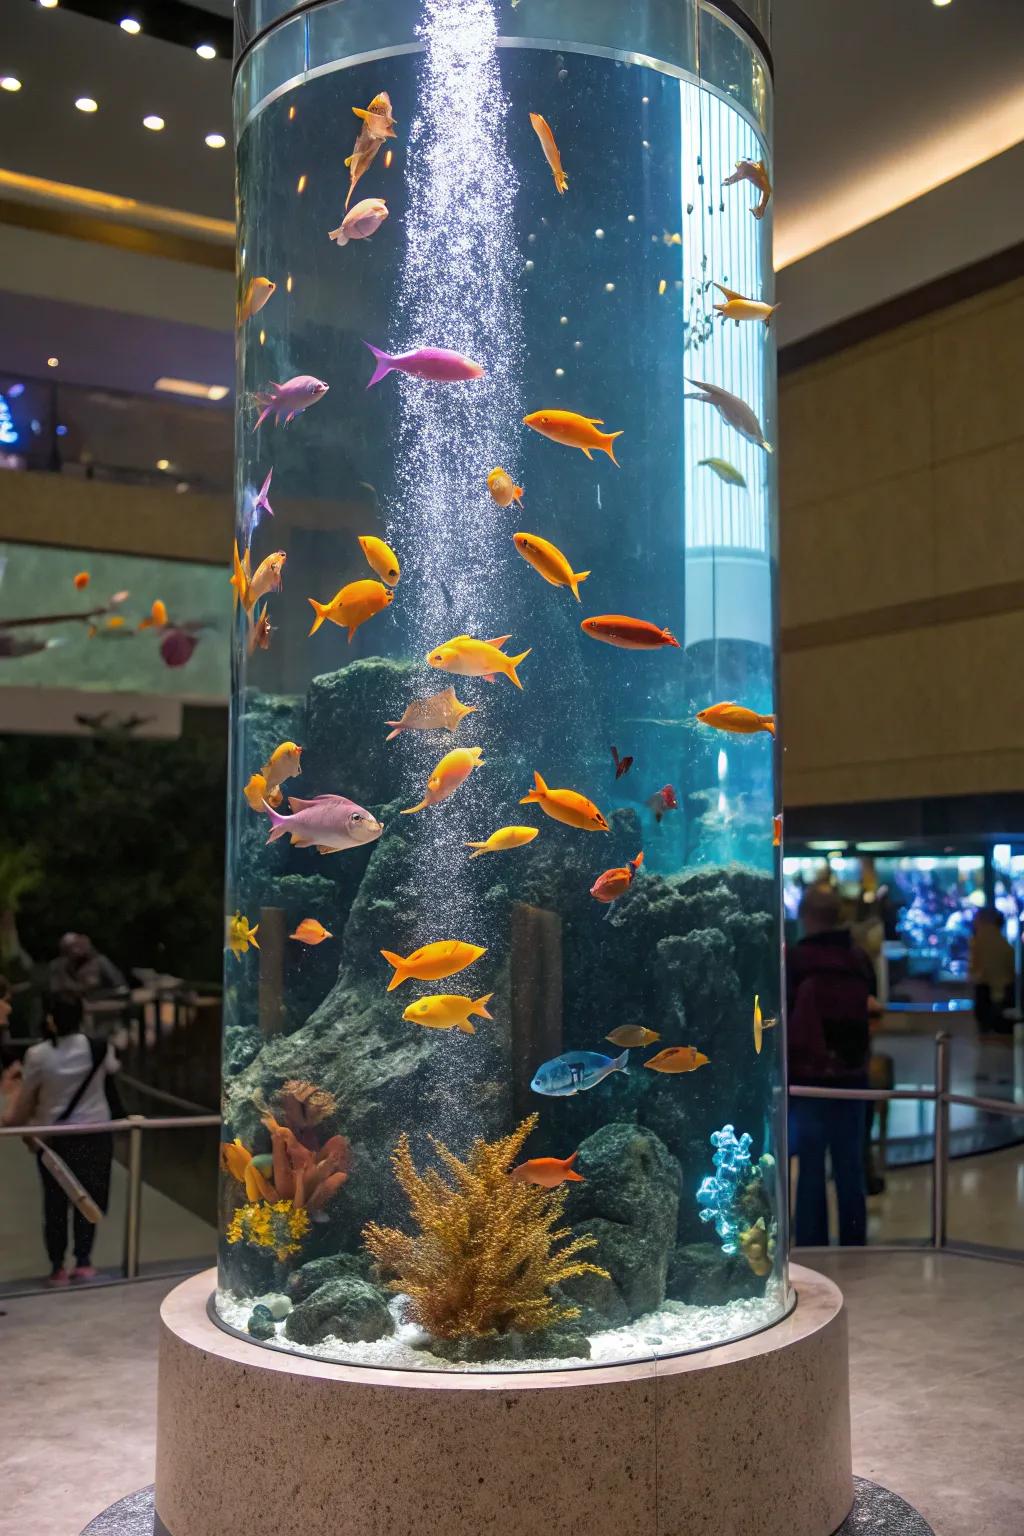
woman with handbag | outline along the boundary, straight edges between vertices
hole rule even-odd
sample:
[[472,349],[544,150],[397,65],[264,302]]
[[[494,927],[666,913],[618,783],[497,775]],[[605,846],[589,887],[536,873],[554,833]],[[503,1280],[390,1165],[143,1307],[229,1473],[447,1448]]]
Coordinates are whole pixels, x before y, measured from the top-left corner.
[[[89,1038],[82,1031],[82,1001],[77,995],[53,995],[46,1010],[49,1039],[27,1049],[18,1092],[1,1117],[5,1126],[64,1124],[94,1125],[108,1123],[112,1118],[108,1095],[113,1086],[110,1080],[120,1067],[112,1046]],[[91,1263],[95,1226],[76,1208],[73,1223],[74,1270],[69,1274],[65,1264],[68,1241],[69,1198],[40,1158],[39,1164],[43,1190],[45,1244],[52,1269],[46,1284],[56,1287],[93,1280],[96,1272]],[[110,1131],[54,1138],[54,1149],[95,1202],[100,1211],[106,1212],[114,1141]]]

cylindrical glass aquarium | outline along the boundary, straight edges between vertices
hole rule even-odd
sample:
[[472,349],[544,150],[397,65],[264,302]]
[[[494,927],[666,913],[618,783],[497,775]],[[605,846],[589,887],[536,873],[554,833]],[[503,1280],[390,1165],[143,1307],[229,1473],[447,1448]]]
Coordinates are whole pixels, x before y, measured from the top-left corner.
[[236,84],[239,270],[237,463],[219,1320],[275,1348],[394,1369],[537,1369],[651,1359],[714,1345],[770,1326],[788,1310],[784,1118],[775,657],[775,359],[772,323],[770,86],[761,6],[664,0],[341,0],[315,5],[253,0],[242,7]]

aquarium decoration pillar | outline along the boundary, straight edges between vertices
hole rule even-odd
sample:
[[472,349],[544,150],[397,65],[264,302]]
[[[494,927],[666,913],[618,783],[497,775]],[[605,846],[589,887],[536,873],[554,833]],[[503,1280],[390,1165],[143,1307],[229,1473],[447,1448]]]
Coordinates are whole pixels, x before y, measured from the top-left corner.
[[238,336],[233,659],[219,1268],[175,1290],[163,1305],[156,1510],[169,1536],[479,1535],[514,1518],[519,1536],[615,1532],[833,1536],[852,1506],[845,1317],[833,1284],[788,1262],[777,700],[776,512],[770,52],[765,0],[386,0],[237,0]]

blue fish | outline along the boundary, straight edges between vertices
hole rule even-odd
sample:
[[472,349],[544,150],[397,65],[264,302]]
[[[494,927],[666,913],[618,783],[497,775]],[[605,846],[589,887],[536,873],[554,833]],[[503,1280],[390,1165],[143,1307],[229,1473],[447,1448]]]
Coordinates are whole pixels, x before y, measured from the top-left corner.
[[249,547],[261,520],[261,513],[265,512],[270,516],[274,515],[269,499],[269,493],[273,472],[272,467],[258,492],[247,486],[245,492],[246,509],[243,515],[243,533],[245,547]]
[[596,1052],[578,1051],[565,1053],[543,1064],[537,1071],[531,1083],[532,1091],[547,1096],[570,1096],[594,1087],[615,1071],[628,1072],[628,1060],[629,1052],[627,1048],[619,1057],[609,1057]]

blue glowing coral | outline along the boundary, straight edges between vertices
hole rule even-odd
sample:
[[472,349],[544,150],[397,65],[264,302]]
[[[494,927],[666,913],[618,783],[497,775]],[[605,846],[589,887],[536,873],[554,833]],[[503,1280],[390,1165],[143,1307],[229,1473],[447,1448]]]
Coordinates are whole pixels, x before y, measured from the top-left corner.
[[752,1137],[746,1132],[737,1139],[733,1125],[727,1124],[719,1131],[712,1133],[709,1141],[716,1150],[712,1159],[716,1172],[702,1180],[697,1192],[700,1218],[705,1223],[714,1223],[716,1233],[722,1238],[722,1251],[731,1255],[740,1251],[739,1234],[750,1226],[750,1198],[774,1165],[774,1159],[766,1153],[753,1165],[751,1157]]

